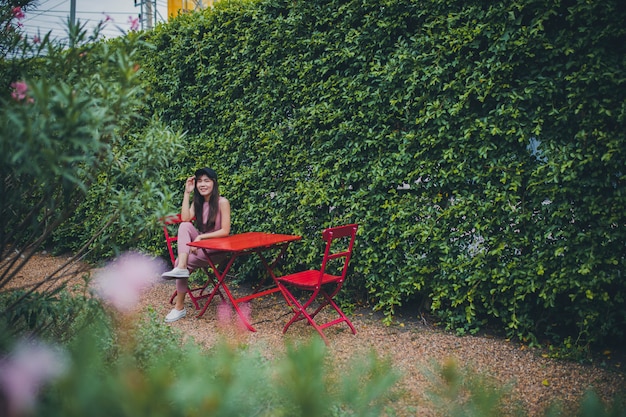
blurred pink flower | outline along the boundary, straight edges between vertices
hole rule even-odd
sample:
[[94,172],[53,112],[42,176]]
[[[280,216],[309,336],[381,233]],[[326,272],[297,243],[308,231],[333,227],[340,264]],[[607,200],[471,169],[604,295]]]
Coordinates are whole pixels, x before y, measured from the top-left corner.
[[141,296],[145,290],[158,280],[160,274],[164,269],[163,262],[138,253],[129,252],[122,255],[96,274],[95,281],[96,292],[102,299],[111,304],[120,311],[130,311],[138,302]]
[[27,98],[26,93],[28,89],[28,85],[23,81],[19,81],[11,83],[11,88],[13,88],[13,90],[11,94],[11,97],[17,101],[21,101]]
[[232,309],[229,303],[222,301],[217,307],[217,317],[218,325],[225,327],[229,326],[231,324],[232,316]]
[[41,41],[40,37],[37,35],[36,34],[33,38],[33,43],[35,44],[39,44]]
[[18,7],[14,7],[12,10],[13,17],[18,19],[19,20],[23,19],[25,16],[25,15],[21,7],[17,6]]
[[130,25],[130,30],[133,31],[137,31],[139,28],[139,18],[134,18],[131,16],[129,16],[129,20],[128,21]]
[[[238,305],[242,316],[243,316],[248,323],[250,323],[251,319],[251,307],[250,303],[246,302],[245,302]],[[239,327],[242,331],[247,329],[247,327],[239,315],[237,315],[237,323]]]
[[48,382],[62,375],[68,367],[67,359],[63,352],[40,342],[23,340],[17,343],[10,355],[0,359],[0,389],[4,392],[7,402],[9,417],[24,414],[34,407],[37,394],[40,388]]
[[106,23],[110,21],[114,21],[113,20],[110,15],[106,15],[105,13],[105,18],[104,23]]

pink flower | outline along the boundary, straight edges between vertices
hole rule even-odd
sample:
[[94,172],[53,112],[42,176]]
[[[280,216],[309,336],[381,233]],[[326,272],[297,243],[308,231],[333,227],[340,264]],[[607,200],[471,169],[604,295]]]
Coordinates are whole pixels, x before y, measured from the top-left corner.
[[138,253],[129,252],[122,255],[96,274],[95,280],[96,292],[102,299],[111,304],[120,311],[130,311],[138,302],[144,291],[157,281],[161,271],[165,269],[163,264],[159,261]]
[[[250,303],[246,302],[239,304],[239,309],[242,315],[249,324],[251,320],[251,307]],[[237,323],[240,329],[243,331],[247,329],[247,326],[239,315],[237,315]]]
[[35,44],[39,44],[41,41],[40,37],[37,35],[36,34],[33,38],[33,43]]
[[13,90],[11,94],[12,98],[17,101],[21,101],[25,99],[27,97],[26,93],[28,89],[28,85],[23,81],[16,81],[18,82],[11,83],[11,88],[12,86]]
[[110,21],[114,21],[113,20],[110,15],[105,15],[105,19],[103,23],[106,23]]
[[229,326],[231,322],[232,318],[232,312],[231,305],[224,301],[217,306],[217,317],[218,325],[225,327]]
[[0,359],[0,389],[4,392],[10,417],[24,414],[34,407],[37,394],[40,388],[49,381],[62,375],[66,370],[68,365],[65,355],[59,350],[39,342],[22,340],[14,348],[8,356]]
[[13,17],[19,20],[23,19],[25,16],[25,15],[21,7],[17,6],[18,7],[14,7],[12,10]]
[[139,18],[135,17],[134,19],[132,16],[129,16],[129,20],[128,21],[130,25],[130,30],[133,31],[137,31],[139,28]]

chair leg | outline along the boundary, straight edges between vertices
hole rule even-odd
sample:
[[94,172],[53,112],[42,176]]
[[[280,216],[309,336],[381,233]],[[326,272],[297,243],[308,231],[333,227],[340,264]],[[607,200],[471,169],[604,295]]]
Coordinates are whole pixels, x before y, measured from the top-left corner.
[[[198,310],[201,308],[198,302],[199,299],[206,298],[206,297],[202,295],[203,292],[206,287],[206,286],[202,287],[201,287],[193,289],[193,290],[188,287],[187,290],[187,294],[191,300],[194,305],[195,309]],[[199,290],[199,296],[195,296],[193,292],[198,292]]]
[[[322,289],[320,293],[324,298],[324,300],[313,313],[309,314],[309,315],[313,320],[318,313],[328,305],[332,306],[333,308],[340,317],[340,318],[333,320],[330,322],[320,325],[321,328],[325,328],[338,323],[345,322],[350,328],[353,334],[356,334],[356,329],[338,305],[334,301],[332,296]],[[308,305],[305,306],[305,310]]]
[[327,293],[322,291],[322,293],[327,302],[326,305],[331,305],[340,317],[340,318],[332,321],[328,323],[325,326],[333,325],[341,322],[345,322],[351,330],[353,334],[357,333],[355,328],[351,322],[343,312],[341,309]]
[[[313,302],[315,298],[313,298],[303,305],[290,293],[288,293],[293,304],[292,308],[294,315],[288,323],[283,327],[283,334],[285,334],[290,326],[297,321],[306,320],[320,335],[326,344],[328,345],[328,341],[323,331],[327,327],[344,322],[348,325],[353,334],[357,333],[355,328],[351,322],[343,312],[339,306],[335,303],[331,296],[324,291],[320,291],[325,301],[311,314],[307,312],[308,306]],[[315,321],[315,317],[322,309],[330,304],[335,311],[340,316],[336,319],[320,325]]]
[[325,302],[321,303],[319,307],[311,314],[309,315],[313,318],[325,307],[330,304],[329,303],[328,301],[323,301]]
[[312,297],[306,304],[302,305],[289,291],[284,292],[289,295],[292,303],[291,307],[294,313],[294,315],[288,323],[284,326],[283,330],[283,334],[285,334],[290,326],[294,323],[301,320],[307,320],[309,324],[315,328],[315,329],[320,335],[326,345],[330,344],[329,343],[322,329],[315,321],[312,316],[308,314],[306,310],[307,308],[316,297]]
[[283,329],[283,334],[285,334],[290,326],[295,322],[306,319],[310,325],[314,327],[324,341],[327,346],[329,343],[322,329],[306,311],[305,308],[301,310],[294,310],[295,312],[294,317],[287,323]]
[[[196,310],[202,309],[198,301],[206,298],[210,295],[208,294],[204,294],[204,292],[207,288],[209,284],[216,285],[215,281],[207,274],[208,278],[206,282],[203,286],[192,289],[188,286],[187,289],[187,294],[192,302]],[[170,304],[174,304],[174,301],[177,295],[177,291],[175,290],[170,299]],[[224,296],[220,290],[218,289],[217,293],[223,301],[225,300]],[[195,296],[196,291],[199,295]]]
[[303,308],[299,302],[288,292],[283,292],[283,294],[287,294],[289,299],[290,299],[288,303],[291,308],[294,315],[284,327],[283,330],[283,334],[285,334],[290,326],[294,323],[301,320],[306,319],[302,314],[302,310]]

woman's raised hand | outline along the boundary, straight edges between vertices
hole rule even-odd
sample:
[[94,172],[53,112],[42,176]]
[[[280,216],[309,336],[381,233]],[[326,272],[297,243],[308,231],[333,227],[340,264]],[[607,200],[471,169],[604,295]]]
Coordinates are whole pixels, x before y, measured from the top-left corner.
[[188,177],[185,184],[185,192],[187,193],[191,193],[194,191],[195,187],[195,176],[190,176],[192,177]]

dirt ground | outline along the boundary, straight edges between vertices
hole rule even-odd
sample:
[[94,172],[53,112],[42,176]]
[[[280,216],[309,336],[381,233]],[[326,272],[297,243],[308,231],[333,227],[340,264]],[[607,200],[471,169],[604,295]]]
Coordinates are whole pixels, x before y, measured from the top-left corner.
[[[623,352],[606,352],[588,365],[549,358],[544,350],[529,348],[522,344],[492,336],[458,336],[438,329],[426,320],[409,317],[398,317],[397,322],[390,326],[382,325],[379,314],[367,309],[360,309],[350,317],[358,332],[354,336],[344,323],[326,329],[330,352],[336,359],[338,366],[349,366],[352,358],[374,350],[381,356],[389,357],[402,375],[397,387],[402,396],[392,405],[396,416],[441,416],[426,399],[425,393],[430,387],[424,370],[432,370],[433,364],[453,360],[463,368],[476,370],[499,385],[510,386],[509,403],[518,403],[528,416],[541,416],[548,405],[557,402],[567,411],[562,415],[570,415],[588,388],[593,388],[602,398],[611,399],[617,392],[626,393],[625,373],[620,358]],[[234,321],[232,325],[224,325],[224,320],[216,320],[219,314],[216,301],[212,303],[202,317],[196,317],[191,302],[187,303],[188,316],[170,325],[208,348],[222,336],[234,341],[262,349],[270,358],[284,354],[286,340],[306,340],[316,332],[303,322],[295,323],[284,336],[281,330],[292,314],[281,297],[275,294],[250,302],[251,321],[257,332],[244,331]],[[67,259],[41,253],[34,257],[6,289],[31,284],[60,267]],[[171,308],[168,300],[174,289],[174,281],[160,280],[143,295],[138,308],[139,314],[144,314],[151,308],[164,317]],[[233,290],[244,296],[249,289],[241,287]],[[74,277],[74,282],[79,285],[82,279]]]

